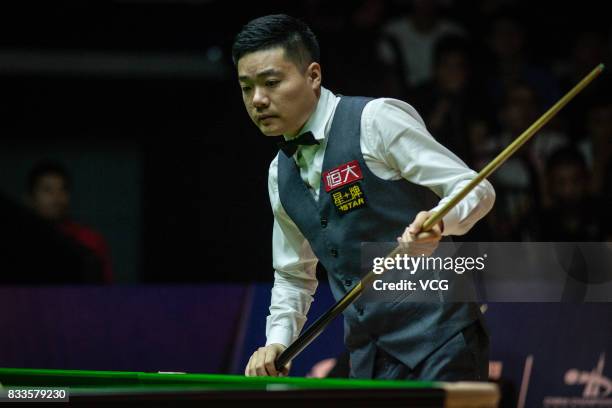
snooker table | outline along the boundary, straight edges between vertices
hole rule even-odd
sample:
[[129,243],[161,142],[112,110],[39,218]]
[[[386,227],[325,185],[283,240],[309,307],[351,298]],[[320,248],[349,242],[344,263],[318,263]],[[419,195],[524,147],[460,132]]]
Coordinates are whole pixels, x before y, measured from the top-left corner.
[[463,382],[455,383],[407,381],[338,379],[317,379],[293,377],[247,377],[234,375],[132,372],[0,368],[1,396],[6,397],[8,390],[42,387],[56,387],[68,389],[70,406],[85,406],[89,407],[104,406],[167,406],[186,405],[234,407],[252,403],[256,406],[272,404],[283,407],[320,407],[324,406],[345,407],[496,407],[499,399],[499,393],[496,385],[489,383]]

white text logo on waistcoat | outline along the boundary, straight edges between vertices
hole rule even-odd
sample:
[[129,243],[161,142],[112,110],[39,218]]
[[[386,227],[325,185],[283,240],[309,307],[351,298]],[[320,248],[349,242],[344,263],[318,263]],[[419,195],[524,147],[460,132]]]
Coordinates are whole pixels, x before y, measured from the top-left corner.
[[337,167],[323,173],[322,177],[325,185],[326,193],[332,190],[354,182],[363,178],[359,164],[357,160],[355,160],[348,163],[343,164]]

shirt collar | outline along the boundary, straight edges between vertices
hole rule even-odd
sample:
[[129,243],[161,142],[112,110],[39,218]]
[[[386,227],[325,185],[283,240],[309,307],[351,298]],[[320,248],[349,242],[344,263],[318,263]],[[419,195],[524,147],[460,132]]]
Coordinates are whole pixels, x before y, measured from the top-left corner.
[[[330,91],[323,87],[321,87],[321,94],[314,111],[300,131],[296,136],[305,133],[309,131],[312,132],[316,140],[321,141],[325,139],[325,133],[326,127],[335,109],[335,102],[336,96]],[[283,135],[286,141],[292,138],[284,135]]]

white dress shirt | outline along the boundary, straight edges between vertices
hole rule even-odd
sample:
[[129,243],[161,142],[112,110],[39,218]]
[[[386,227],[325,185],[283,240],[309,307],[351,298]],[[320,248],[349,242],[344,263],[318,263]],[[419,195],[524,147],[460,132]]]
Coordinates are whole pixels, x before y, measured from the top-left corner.
[[[378,177],[388,180],[405,179],[413,183],[430,188],[437,196],[442,197],[437,206],[429,210],[436,211],[476,175],[463,161],[439,143],[429,134],[421,117],[412,106],[399,100],[380,97],[367,103],[361,116],[361,150],[367,166]],[[317,259],[305,237],[284,210],[278,194],[278,156],[270,164],[268,183],[270,200],[274,216],[273,237],[273,266],[275,270],[275,279],[271,297],[270,314],[267,318],[266,330],[267,344],[278,343],[287,346],[297,338],[305,323],[307,313],[317,286],[316,271]],[[300,168],[301,177],[317,201],[327,137],[331,127],[334,112],[340,98],[323,87],[316,109],[299,133],[311,131],[320,144],[311,146],[300,146],[294,157]],[[460,235],[465,233],[492,208],[495,198],[495,192],[489,182],[485,180],[456,205],[444,218],[444,235]],[[413,219],[406,219],[407,227]]]

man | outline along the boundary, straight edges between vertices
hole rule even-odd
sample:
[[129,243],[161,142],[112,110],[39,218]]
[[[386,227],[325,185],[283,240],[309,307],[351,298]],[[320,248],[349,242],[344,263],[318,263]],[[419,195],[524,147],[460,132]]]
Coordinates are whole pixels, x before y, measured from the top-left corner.
[[546,179],[551,204],[538,214],[540,229],[537,239],[543,241],[568,242],[594,242],[606,240],[606,223],[601,221],[606,220],[606,213],[597,197],[589,195],[589,183],[591,175],[588,169],[585,159],[579,150],[569,146],[558,148],[551,155],[546,162]]
[[28,204],[38,216],[52,224],[62,233],[74,241],[91,254],[100,265],[102,275],[97,278],[98,282],[111,283],[113,279],[113,274],[109,248],[104,237],[95,231],[71,220],[69,215],[70,203],[70,178],[68,173],[61,164],[50,161],[44,161],[35,165],[28,174]]
[[[327,269],[334,297],[340,298],[360,280],[360,243],[399,241],[402,245],[417,247],[419,253],[431,254],[443,235],[462,234],[490,210],[494,200],[494,191],[488,182],[483,182],[429,232],[420,231],[425,220],[476,174],[430,136],[417,112],[409,105],[398,100],[339,97],[322,87],[318,43],[310,29],[300,21],[287,15],[270,15],[250,21],[236,37],[232,51],[245,106],[252,120],[265,136],[283,135],[286,141],[269,169],[269,193],[275,220],[273,230],[273,258],[275,278],[266,332],[267,343],[252,355],[245,370],[246,375],[288,375],[289,366],[278,372],[273,365],[276,358],[300,333],[317,284],[315,269],[318,261]],[[351,376],[366,378],[402,378],[450,380],[486,378],[488,340],[481,325],[478,308],[471,303],[436,304],[366,305],[357,301],[345,311],[345,342],[350,354]],[[436,207],[427,206],[432,191],[442,198]]]

